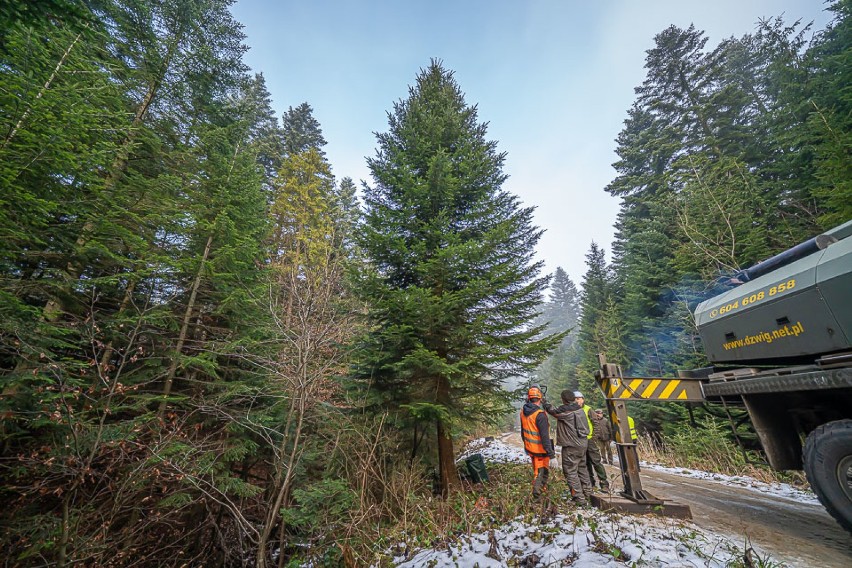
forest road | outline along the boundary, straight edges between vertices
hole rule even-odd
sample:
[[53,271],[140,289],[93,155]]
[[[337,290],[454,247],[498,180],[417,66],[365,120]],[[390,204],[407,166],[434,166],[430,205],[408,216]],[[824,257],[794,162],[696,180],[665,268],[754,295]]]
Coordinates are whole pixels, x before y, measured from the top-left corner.
[[[727,537],[742,546],[746,539],[755,547],[771,555],[774,559],[792,567],[817,568],[852,568],[852,536],[839,527],[821,505],[800,502],[743,488],[710,481],[685,477],[643,468],[640,474],[643,489],[662,500],[672,500],[690,506],[694,523],[707,530]],[[618,467],[606,466],[615,492],[623,488]],[[502,441],[523,448],[518,432],[504,435]]]

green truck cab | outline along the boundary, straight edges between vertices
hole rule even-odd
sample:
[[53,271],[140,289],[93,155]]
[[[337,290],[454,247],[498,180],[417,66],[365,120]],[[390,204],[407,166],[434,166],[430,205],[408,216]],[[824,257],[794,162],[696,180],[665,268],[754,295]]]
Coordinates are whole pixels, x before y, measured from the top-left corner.
[[810,253],[776,269],[758,273],[756,278],[748,278],[749,270],[736,277],[747,277],[747,282],[698,305],[695,313],[698,328],[708,357],[712,363],[732,363],[811,362],[815,357],[852,350],[852,302],[849,295],[852,290],[852,238],[847,238],[852,231],[852,221],[810,241],[813,247],[800,249]]
[[695,319],[707,356],[714,368],[685,372],[682,376],[701,377],[705,400],[745,406],[772,468],[778,469],[803,469],[819,500],[840,525],[852,534],[852,220],[736,275],[735,287],[696,306]]

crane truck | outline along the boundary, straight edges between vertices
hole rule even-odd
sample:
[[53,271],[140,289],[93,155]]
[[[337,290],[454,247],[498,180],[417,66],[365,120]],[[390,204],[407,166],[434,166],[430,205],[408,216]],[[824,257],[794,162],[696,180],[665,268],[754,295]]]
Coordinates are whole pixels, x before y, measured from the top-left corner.
[[600,358],[601,367],[595,376],[606,397],[616,436],[625,487],[624,497],[653,505],[660,501],[641,490],[635,447],[627,434],[625,400],[698,401],[744,406],[771,467],[777,470],[803,470],[816,496],[831,516],[852,534],[852,220],[736,274],[730,281],[734,287],[697,305],[694,314],[699,334],[712,367],[678,372],[677,378],[650,378],[624,377],[619,367]]

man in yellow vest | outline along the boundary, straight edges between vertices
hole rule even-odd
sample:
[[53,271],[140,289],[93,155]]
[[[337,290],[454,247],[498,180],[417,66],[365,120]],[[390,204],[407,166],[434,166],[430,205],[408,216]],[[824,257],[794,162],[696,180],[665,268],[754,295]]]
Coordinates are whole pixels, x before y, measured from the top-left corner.
[[546,414],[541,407],[543,396],[539,387],[533,385],[527,392],[527,400],[520,413],[521,429],[521,435],[526,453],[531,456],[534,476],[533,487],[533,497],[539,497],[546,487],[549,474],[549,465],[550,459],[555,458],[554,448],[549,435],[549,422]]
[[[628,426],[632,444],[636,444],[638,439],[638,435],[633,417],[628,415]],[[617,443],[621,443],[621,438],[619,429],[617,427],[614,432],[614,438]],[[637,467],[641,472],[641,466],[637,462]],[[638,446],[637,449],[637,458],[638,456]]]
[[[633,417],[628,415],[628,424],[631,440],[634,444],[638,440],[638,436],[637,431]],[[616,429],[613,437],[616,442],[620,442],[620,433],[618,429]]]
[[594,412],[592,408],[585,404],[585,399],[583,393],[579,391],[574,392],[575,401],[582,409],[587,418],[589,430],[588,439],[589,440],[586,453],[586,458],[587,466],[592,487],[595,487],[595,473],[597,475],[600,487],[603,491],[609,491],[609,483],[607,478],[606,471],[601,462],[601,456],[596,444],[592,440],[594,433],[594,428],[590,413]]

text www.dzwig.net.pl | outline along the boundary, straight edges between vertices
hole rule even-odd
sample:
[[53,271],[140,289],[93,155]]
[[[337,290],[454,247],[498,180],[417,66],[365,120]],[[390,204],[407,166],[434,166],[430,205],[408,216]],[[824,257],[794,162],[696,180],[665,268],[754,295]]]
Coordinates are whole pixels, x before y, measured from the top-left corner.
[[791,326],[786,325],[782,328],[770,332],[766,331],[761,332],[755,335],[749,335],[741,339],[727,342],[723,344],[724,350],[729,350],[762,343],[771,344],[774,340],[789,337],[796,337],[804,332],[801,322],[797,322]]

